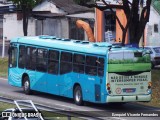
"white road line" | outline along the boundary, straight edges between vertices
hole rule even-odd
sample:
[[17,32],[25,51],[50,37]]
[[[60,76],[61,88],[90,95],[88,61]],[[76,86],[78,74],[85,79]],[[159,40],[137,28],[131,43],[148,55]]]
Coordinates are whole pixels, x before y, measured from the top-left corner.
[[7,81],[9,79],[1,78],[0,79],[1,80],[3,80]]

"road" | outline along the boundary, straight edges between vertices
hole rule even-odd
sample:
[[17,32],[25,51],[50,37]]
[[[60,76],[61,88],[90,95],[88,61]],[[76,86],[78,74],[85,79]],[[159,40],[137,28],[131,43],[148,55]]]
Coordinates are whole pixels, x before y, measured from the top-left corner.
[[[117,113],[117,111],[120,112],[123,110],[123,112],[127,112],[129,111],[136,112],[138,111],[140,113],[144,112],[144,110],[150,111],[151,113],[155,111],[159,111],[160,113],[160,108],[157,108],[145,106],[134,103],[128,103],[122,106],[112,106],[105,104],[98,104],[88,103],[84,106],[79,106],[75,105],[72,99],[64,98],[66,97],[61,97],[53,95],[36,92],[32,95],[25,95],[22,90],[22,88],[18,88],[8,85],[7,80],[7,79],[0,78],[0,96],[4,96],[9,97],[14,99],[31,100],[35,103],[39,103],[47,106],[54,107],[55,107],[61,110],[81,111],[93,111],[97,117],[100,117],[106,115],[104,114],[109,114],[110,116],[108,117],[111,117],[112,113]],[[131,120],[135,119],[140,120],[138,119],[146,120],[146,119],[148,120],[153,119],[151,120],[156,120],[160,119],[160,115],[159,117],[145,117],[141,118],[137,117],[113,117],[109,119],[111,120],[113,119],[118,120],[116,119],[123,120]]]

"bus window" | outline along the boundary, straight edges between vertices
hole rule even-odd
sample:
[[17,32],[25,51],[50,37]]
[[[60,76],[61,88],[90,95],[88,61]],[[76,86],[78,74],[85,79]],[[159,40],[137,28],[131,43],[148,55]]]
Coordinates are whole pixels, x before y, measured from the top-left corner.
[[16,47],[12,47],[10,48],[9,59],[9,67],[16,67],[17,65],[17,48]]
[[98,65],[98,76],[103,76],[104,74],[104,58],[99,58],[98,63],[97,61]]
[[51,50],[49,52],[49,59],[52,60],[59,60],[59,51]]
[[66,52],[62,52],[61,55],[61,61],[70,62],[72,62],[72,53]]
[[74,54],[73,63],[73,71],[79,73],[84,73],[84,68],[85,60],[85,56],[80,54]]
[[87,56],[86,58],[86,62],[85,73],[91,75],[97,75],[97,57],[91,56]]
[[59,66],[59,51],[51,50],[49,52],[48,67],[48,73],[54,74],[58,74]]
[[61,57],[60,70],[60,74],[63,74],[68,73],[72,71],[72,53],[66,52],[61,52]]
[[48,55],[47,50],[43,49],[37,49],[37,60],[36,64],[37,62],[36,69],[36,70],[42,72],[46,72],[47,70],[47,61]]
[[25,59],[26,53],[26,51],[25,46],[21,45],[19,47],[19,56],[18,67],[20,68],[24,68],[25,66],[25,61],[26,57]]
[[27,47],[27,51],[26,60],[26,68],[31,70],[35,70],[36,66],[36,48],[32,47]]

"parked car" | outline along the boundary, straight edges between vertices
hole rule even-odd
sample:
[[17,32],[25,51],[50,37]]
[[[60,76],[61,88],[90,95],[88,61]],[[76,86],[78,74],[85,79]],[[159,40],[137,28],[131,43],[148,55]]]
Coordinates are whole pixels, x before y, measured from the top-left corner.
[[150,56],[151,56],[152,67],[153,69],[156,65],[160,65],[160,47],[149,46],[145,46],[147,47],[144,47],[144,49],[149,50],[151,52]]

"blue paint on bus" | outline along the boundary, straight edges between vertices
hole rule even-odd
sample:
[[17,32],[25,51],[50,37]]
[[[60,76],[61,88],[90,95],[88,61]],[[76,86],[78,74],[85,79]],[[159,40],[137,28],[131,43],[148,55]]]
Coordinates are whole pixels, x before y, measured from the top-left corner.
[[[10,57],[11,61],[17,62],[13,64],[9,64],[8,80],[10,85],[16,86],[21,88],[23,84],[23,79],[24,75],[28,75],[30,82],[30,86],[32,90],[63,96],[73,98],[73,93],[74,85],[76,84],[80,85],[82,90],[83,96],[83,100],[96,103],[106,103],[109,94],[106,88],[108,76],[107,74],[108,70],[108,53],[112,48],[112,51],[127,50],[131,50],[135,51],[138,48],[118,47],[113,46],[110,44],[105,42],[99,43],[95,43],[79,41],[66,39],[58,39],[54,36],[37,36],[33,37],[22,37],[16,38],[11,40],[11,47],[15,48],[15,52],[17,52],[13,58]],[[24,62],[25,60],[25,65],[21,63],[23,67],[20,69],[20,46],[23,46],[25,51],[24,53],[29,55],[33,54],[32,58],[37,55],[37,49],[43,49],[38,53],[42,55],[41,51],[48,56],[49,56],[49,51],[58,51],[59,57],[57,61],[55,60],[49,60],[49,57],[39,59],[38,56],[34,59],[30,58],[28,62],[28,57],[25,56]],[[97,60],[103,59],[105,64],[101,67],[98,65],[85,67],[88,65],[85,63],[81,65],[76,63],[74,64],[73,58],[74,54],[79,54],[79,55],[95,57],[97,58]],[[72,54],[72,59],[71,63],[65,62],[67,64],[71,66],[72,68],[68,73],[61,74],[61,52],[67,52]],[[57,63],[58,66],[57,73],[53,74],[49,73],[49,62],[51,61],[53,63]],[[38,58],[39,60],[43,59],[45,66],[39,66],[43,67],[44,71],[37,70]],[[85,70],[82,72],[73,72],[73,67],[77,65],[81,66]],[[36,68],[29,69],[27,65],[28,63],[32,68],[34,62]],[[34,47],[36,51],[33,50],[32,53],[27,52],[32,49],[30,47]],[[93,73],[90,74],[86,69],[93,70]],[[13,60],[14,57],[17,60]],[[44,52],[46,49],[47,53]]]

